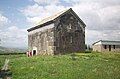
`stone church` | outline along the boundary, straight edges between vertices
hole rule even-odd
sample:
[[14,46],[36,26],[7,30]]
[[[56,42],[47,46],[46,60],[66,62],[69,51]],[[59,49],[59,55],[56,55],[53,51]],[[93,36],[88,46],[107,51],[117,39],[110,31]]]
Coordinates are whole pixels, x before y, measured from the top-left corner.
[[85,50],[85,29],[86,25],[85,24],[72,9],[72,8],[65,10],[54,15],[44,19],[38,23],[40,24],[27,30],[28,32],[28,47],[29,51],[31,51],[33,55],[40,55],[38,54],[45,55],[49,55],[62,54],[74,52],[84,52]]

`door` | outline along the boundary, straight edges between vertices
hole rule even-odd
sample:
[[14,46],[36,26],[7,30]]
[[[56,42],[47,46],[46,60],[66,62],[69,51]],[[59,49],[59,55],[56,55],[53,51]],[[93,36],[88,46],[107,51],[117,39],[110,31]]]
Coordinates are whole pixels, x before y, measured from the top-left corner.
[[33,56],[36,55],[36,50],[33,50]]
[[37,55],[37,47],[34,46],[32,52],[33,57],[35,55]]
[[111,45],[109,45],[109,51],[111,51]]

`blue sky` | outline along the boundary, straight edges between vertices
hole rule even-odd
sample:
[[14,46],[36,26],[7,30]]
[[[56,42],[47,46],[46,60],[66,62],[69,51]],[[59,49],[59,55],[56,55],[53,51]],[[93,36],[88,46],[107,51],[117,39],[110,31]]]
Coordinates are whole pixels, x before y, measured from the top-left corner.
[[104,40],[120,40],[120,0],[52,0],[52,3],[51,0],[0,0],[0,32],[1,46],[10,47],[24,48],[27,47],[27,29],[36,25],[42,19],[49,16],[54,14],[58,12],[68,8],[72,8],[78,15],[86,24],[87,25],[86,30],[86,42],[87,44],[91,44],[96,41],[99,40],[103,39]]
[[11,27],[13,25],[17,26],[21,28],[26,27],[27,23],[25,18],[24,15],[21,14],[19,10],[21,8],[26,6],[27,5],[34,4],[32,2],[25,0],[0,0],[0,11],[3,15],[4,16],[8,18],[12,23],[10,23]]

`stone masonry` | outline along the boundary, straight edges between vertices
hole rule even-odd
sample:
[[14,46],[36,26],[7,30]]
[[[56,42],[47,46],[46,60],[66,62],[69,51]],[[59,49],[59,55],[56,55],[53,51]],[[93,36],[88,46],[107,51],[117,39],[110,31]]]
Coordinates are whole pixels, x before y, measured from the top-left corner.
[[56,17],[54,17],[54,19],[47,21],[46,21],[42,24],[32,28],[28,29],[28,47],[29,51],[33,51],[31,52],[35,55],[41,54],[44,55],[48,54],[46,55],[62,54],[76,52],[84,52],[85,50],[85,26],[86,26],[83,22],[71,8],[67,10],[60,14]]

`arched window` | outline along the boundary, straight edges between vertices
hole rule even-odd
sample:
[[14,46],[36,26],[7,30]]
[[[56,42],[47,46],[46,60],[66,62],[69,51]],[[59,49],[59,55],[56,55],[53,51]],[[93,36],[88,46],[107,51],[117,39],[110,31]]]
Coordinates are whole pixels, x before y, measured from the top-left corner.
[[72,35],[70,38],[70,43],[74,42],[73,41]]
[[37,47],[34,46],[32,51],[32,55],[37,55]]
[[67,28],[69,31],[72,27],[71,23],[70,22],[67,26]]

